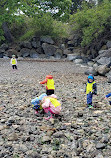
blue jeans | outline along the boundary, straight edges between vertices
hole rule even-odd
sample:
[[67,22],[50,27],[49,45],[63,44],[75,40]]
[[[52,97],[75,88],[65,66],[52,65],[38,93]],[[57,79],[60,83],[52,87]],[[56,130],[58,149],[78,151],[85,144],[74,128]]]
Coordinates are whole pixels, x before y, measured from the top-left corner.
[[87,94],[87,103],[88,105],[92,105],[92,99],[93,95],[94,94],[91,93]]

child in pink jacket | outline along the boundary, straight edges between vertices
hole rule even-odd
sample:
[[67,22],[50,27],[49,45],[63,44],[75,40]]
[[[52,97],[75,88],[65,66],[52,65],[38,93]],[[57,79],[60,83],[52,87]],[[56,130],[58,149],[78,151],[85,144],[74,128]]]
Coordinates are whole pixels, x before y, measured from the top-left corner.
[[42,107],[44,110],[48,115],[48,117],[44,119],[46,119],[47,120],[51,118],[52,118],[52,114],[59,114],[61,110],[61,103],[57,100],[57,96],[53,94],[52,95],[44,97],[42,100]]

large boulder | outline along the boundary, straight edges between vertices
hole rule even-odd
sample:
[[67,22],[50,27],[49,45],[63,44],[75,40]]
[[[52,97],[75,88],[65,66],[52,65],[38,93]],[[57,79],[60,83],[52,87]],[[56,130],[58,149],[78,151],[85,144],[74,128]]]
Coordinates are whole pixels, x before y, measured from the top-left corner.
[[89,61],[87,62],[88,66],[92,67],[94,64],[94,62],[93,61]]
[[99,74],[97,72],[93,67],[89,67],[84,73],[87,75],[92,74],[95,76]]
[[47,43],[43,43],[42,46],[43,49],[45,54],[46,54],[47,58],[48,57],[55,55],[56,51],[58,48],[57,46],[48,44]]
[[14,55],[18,56],[18,52],[14,49],[10,49],[5,52],[5,56],[9,57],[13,57],[11,56]]
[[54,42],[50,36],[42,36],[40,39],[41,42],[43,43],[54,44]]
[[8,45],[4,43],[4,45],[3,43],[0,47],[0,49],[6,50],[4,51],[8,50],[9,46]]
[[97,70],[99,74],[104,76],[104,75],[110,71],[110,67],[109,69],[106,65],[102,65],[98,66],[98,69]]
[[98,66],[99,66],[96,62],[93,66],[93,68],[97,71],[98,70]]
[[20,51],[20,52],[21,55],[19,56],[26,57],[30,56],[30,49],[26,48],[22,48]]
[[80,64],[83,63],[83,59],[75,59],[74,63],[76,64]]
[[31,42],[32,48],[37,48],[37,45],[36,41],[33,41]]
[[103,54],[106,50],[101,50],[97,53],[100,55]]
[[111,48],[111,41],[108,41],[107,44],[106,44],[108,49]]
[[1,53],[0,56],[0,58],[3,58],[3,53]]
[[4,49],[0,49],[0,58],[3,58],[5,51]]
[[75,54],[67,54],[67,59],[70,61],[72,61],[78,58],[77,57]]
[[109,72],[104,75],[107,77],[111,76],[111,69]]
[[61,59],[63,54],[63,53],[61,49],[57,49],[54,56],[55,56],[56,59]]
[[16,51],[19,52],[20,52],[21,49],[19,45],[18,44],[15,48]]
[[38,58],[39,56],[37,52],[35,51],[37,50],[31,49],[30,52],[30,57],[33,58]]
[[108,76],[107,79],[108,79],[108,83],[111,83],[111,76]]
[[68,55],[68,54],[72,54],[72,51],[71,50],[67,48],[67,50],[66,48],[63,52],[63,54]]
[[104,52],[99,54],[99,56],[97,56],[94,60],[96,61],[103,57],[107,57],[107,58],[111,57],[111,48],[107,50],[104,50]]
[[44,54],[42,47],[40,47],[36,49],[36,52],[39,54]]
[[41,45],[40,46],[40,41],[35,42],[37,41],[33,41],[31,42],[32,48],[36,48],[35,49],[40,47]]
[[97,59],[97,63],[101,65],[109,65],[111,62],[111,56],[110,58],[106,57],[101,57],[98,61]]
[[46,58],[46,55],[44,54],[39,54],[39,58],[43,58],[42,59]]
[[27,48],[31,49],[32,47],[31,42],[27,41],[23,41],[25,42],[21,42],[20,45],[21,48]]

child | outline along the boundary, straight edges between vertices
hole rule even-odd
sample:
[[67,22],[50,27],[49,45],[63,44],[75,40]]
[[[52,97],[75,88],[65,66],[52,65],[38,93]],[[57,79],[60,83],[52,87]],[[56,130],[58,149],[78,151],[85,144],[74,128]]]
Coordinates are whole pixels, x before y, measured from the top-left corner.
[[32,106],[35,111],[35,114],[37,114],[39,109],[40,111],[42,109],[41,102],[44,97],[47,96],[44,92],[43,94],[42,94],[38,97],[37,97],[31,101]]
[[96,81],[95,83],[93,75],[89,75],[88,77],[88,81],[86,85],[86,89],[87,99],[87,107],[91,108],[92,106],[93,108],[92,101],[93,94],[97,95],[97,90]]
[[46,84],[46,94],[49,95],[54,94],[54,88],[55,90],[53,77],[52,75],[47,75],[45,80],[38,83],[42,84]]
[[57,96],[53,94],[52,95],[45,97],[42,99],[42,107],[44,110],[48,115],[48,117],[43,119],[49,120],[48,119],[52,118],[52,114],[59,114],[61,110],[61,103],[57,100]]
[[17,61],[14,54],[13,56],[12,54],[12,57],[10,63],[12,64],[12,68],[15,69],[17,69]]
[[[110,97],[111,95],[111,93],[108,93],[105,98],[106,99]],[[110,106],[111,105],[111,101],[109,101]]]

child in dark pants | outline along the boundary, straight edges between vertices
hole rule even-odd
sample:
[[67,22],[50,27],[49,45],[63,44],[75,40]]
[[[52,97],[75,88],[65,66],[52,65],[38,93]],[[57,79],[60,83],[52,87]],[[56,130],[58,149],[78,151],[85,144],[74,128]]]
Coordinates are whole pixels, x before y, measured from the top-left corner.
[[[105,98],[106,99],[110,97],[111,95],[111,93],[108,93]],[[111,105],[111,101],[109,101],[110,106]]]
[[55,90],[53,76],[51,75],[47,75],[45,80],[38,83],[42,84],[46,84],[46,93],[47,95],[51,95],[54,94],[54,90]]
[[15,57],[15,55],[12,55],[11,61],[10,62],[12,66],[13,69],[17,69],[17,61]]
[[92,107],[93,107],[92,103],[92,99],[94,94],[96,95],[97,94],[97,90],[96,81],[95,83],[93,75],[89,75],[88,78],[88,80],[86,86],[87,102],[87,107],[91,108]]

